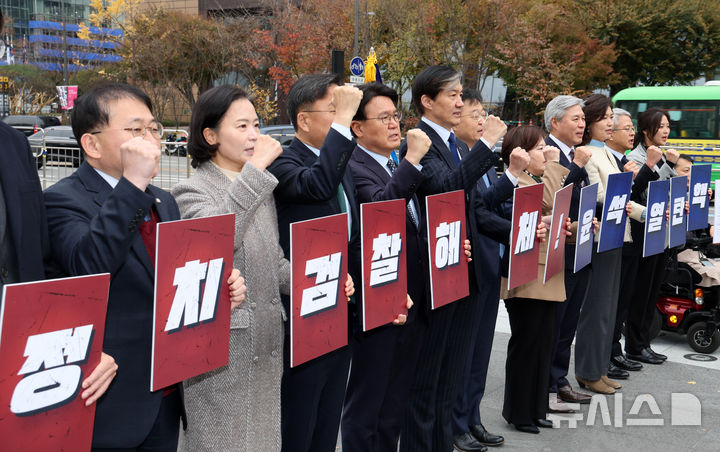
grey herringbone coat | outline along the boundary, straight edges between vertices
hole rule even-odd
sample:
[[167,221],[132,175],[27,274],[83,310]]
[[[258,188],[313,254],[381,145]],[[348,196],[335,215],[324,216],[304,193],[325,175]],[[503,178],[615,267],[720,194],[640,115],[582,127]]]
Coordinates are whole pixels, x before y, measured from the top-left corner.
[[277,217],[273,194],[277,179],[267,171],[262,172],[248,162],[233,183],[211,162],[203,162],[192,177],[178,184],[172,190],[184,219],[231,213],[236,213],[234,267],[239,269],[246,281],[247,297],[243,304],[232,313],[229,365],[189,380],[185,382],[185,398],[188,420],[188,430],[181,436],[181,447],[188,451],[279,451],[281,447],[280,418],[280,387],[283,365],[284,314],[279,292],[289,293],[289,265],[279,245]]

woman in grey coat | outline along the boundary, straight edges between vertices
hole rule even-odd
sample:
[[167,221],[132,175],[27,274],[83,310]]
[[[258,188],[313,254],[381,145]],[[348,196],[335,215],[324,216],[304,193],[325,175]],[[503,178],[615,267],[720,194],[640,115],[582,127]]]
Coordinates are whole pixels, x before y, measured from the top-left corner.
[[251,102],[242,90],[233,86],[220,86],[207,91],[200,96],[193,110],[188,148],[197,171],[191,178],[178,184],[172,190],[184,219],[232,213],[236,213],[234,252],[234,265],[246,279],[247,299],[231,316],[229,365],[185,381],[185,399],[189,426],[180,442],[183,450],[244,451],[275,451],[281,449],[280,416],[280,386],[283,369],[283,323],[285,316],[279,293],[289,294],[290,268],[279,245],[277,220],[273,191],[278,182],[266,168],[283,150],[274,139],[259,134],[257,115]]

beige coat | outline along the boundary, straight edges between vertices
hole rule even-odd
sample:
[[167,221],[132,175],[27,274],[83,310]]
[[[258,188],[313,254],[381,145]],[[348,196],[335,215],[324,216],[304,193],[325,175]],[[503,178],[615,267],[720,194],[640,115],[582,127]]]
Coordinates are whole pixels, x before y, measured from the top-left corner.
[[[547,250],[547,240],[540,244],[540,250],[538,263],[537,278],[530,282],[508,291],[507,287],[508,279],[504,277],[501,282],[501,299],[518,297],[561,302],[565,301],[566,295],[564,281],[564,270],[560,271],[544,284],[543,283]],[[551,215],[552,211],[555,192],[563,187],[565,178],[569,174],[569,170],[556,162],[547,162],[545,171],[542,180],[544,185],[543,196],[542,216]],[[532,178],[523,172],[520,176],[518,186],[527,186],[537,184]]]
[[[603,147],[588,146],[592,151],[592,155],[585,167],[591,184],[598,183],[598,192],[597,199],[599,203],[604,203],[609,174],[622,173],[622,169],[618,167],[616,159],[610,151]],[[630,201],[632,206],[631,214],[627,220],[624,235],[624,242],[632,242],[630,223],[630,218],[642,223],[641,215],[645,207],[633,201]],[[595,241],[597,242],[599,238],[599,234],[595,234]]]
[[250,163],[246,163],[239,176],[233,182],[211,162],[204,162],[191,178],[176,185],[171,191],[177,200],[183,219],[231,213],[236,213],[234,256],[234,267],[239,269],[246,281],[247,297],[243,304],[231,314],[231,324],[229,365],[186,381],[185,386],[185,398],[189,429],[181,436],[181,449],[189,451],[250,451],[281,450],[280,417],[280,385],[283,369],[284,312],[279,293],[289,294],[289,265],[279,245],[277,216],[272,192],[278,182],[272,174],[260,171]]

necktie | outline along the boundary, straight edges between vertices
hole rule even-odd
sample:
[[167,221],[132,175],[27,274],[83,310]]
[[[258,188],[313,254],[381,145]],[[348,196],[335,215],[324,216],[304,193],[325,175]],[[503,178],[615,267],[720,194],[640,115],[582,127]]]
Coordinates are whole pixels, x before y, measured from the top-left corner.
[[458,166],[460,162],[460,161],[457,149],[456,139],[454,133],[451,132],[451,133],[448,140],[450,152],[453,159]]
[[[416,218],[411,208],[410,203],[407,203],[407,212],[413,224],[417,227],[418,223]],[[398,167],[397,163],[391,158],[389,159],[388,160],[387,165],[390,170],[391,174],[394,174]]]
[[345,201],[345,194],[343,188],[342,183],[338,185],[338,187],[337,194],[340,207],[341,213],[346,213],[347,211],[347,207]]
[[139,227],[140,234],[145,246],[153,266],[155,265],[156,234],[156,229],[159,218],[155,206],[152,205],[149,214]]
[[569,152],[570,164],[574,159],[575,152],[574,148],[571,148]]

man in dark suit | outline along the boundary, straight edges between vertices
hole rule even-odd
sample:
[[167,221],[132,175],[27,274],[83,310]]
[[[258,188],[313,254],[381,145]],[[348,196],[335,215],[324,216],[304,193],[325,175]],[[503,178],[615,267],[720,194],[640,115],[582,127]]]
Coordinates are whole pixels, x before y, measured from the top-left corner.
[[[422,347],[420,361],[412,386],[408,410],[401,435],[400,451],[449,450],[453,444],[451,420],[453,408],[461,386],[472,330],[477,322],[478,300],[473,295],[435,310],[430,314],[430,326]],[[461,94],[460,74],[447,66],[431,66],[420,72],[413,82],[412,90],[413,104],[422,117],[417,127],[426,133],[433,144],[421,162],[422,172],[426,178],[417,191],[421,209],[424,213],[426,196],[454,190],[464,190],[466,194],[468,225],[471,224],[471,212],[478,181],[497,160],[490,149],[505,132],[507,126],[493,115],[485,123],[485,142],[479,140],[470,152],[465,144],[456,139],[452,129],[460,123],[463,105]],[[470,266],[471,294],[476,293],[474,269]],[[470,226],[471,241],[475,242],[475,230]]]
[[[557,402],[557,398],[564,402],[588,404],[591,396],[574,391],[566,377],[568,373],[572,341],[575,335],[581,307],[589,286],[591,268],[590,264],[574,274],[575,243],[566,243],[565,252],[565,277],[566,301],[559,304],[556,310],[556,325],[555,340],[550,379],[550,411],[568,411],[566,405]],[[574,184],[569,215],[572,221],[577,221],[581,188],[590,184],[584,167],[592,154],[587,148],[582,147],[574,148],[581,143],[585,125],[582,100],[574,96],[560,95],[550,101],[545,111],[545,126],[550,133],[546,140],[547,144],[560,149],[560,164],[570,170],[564,185]]]
[[[280,240],[285,256],[289,257],[289,238],[290,224],[294,222],[347,212],[349,233],[349,272],[354,281],[360,281],[360,243],[359,212],[352,175],[346,165],[356,145],[350,131],[350,126],[363,94],[353,86],[340,86],[341,78],[332,74],[318,74],[303,77],[292,86],[287,98],[288,112],[296,132],[295,137],[291,143],[269,168],[279,182],[275,190]],[[284,451],[301,452],[335,451],[350,358],[350,349],[345,347],[291,369],[289,365],[289,335],[285,335],[285,368],[282,381],[282,442]],[[289,297],[282,296],[285,309],[289,312]],[[362,284],[356,286],[356,298]]]
[[[176,202],[166,191],[149,185],[157,172],[162,127],[152,116],[150,98],[137,88],[121,84],[104,84],[96,87],[78,99],[73,110],[73,130],[87,159],[75,173],[55,184],[44,193],[54,263],[67,275],[76,276],[106,272],[111,274],[111,279],[103,350],[115,358],[121,370],[97,407],[93,436],[93,450],[139,450],[172,451],[177,450],[179,419],[184,416],[181,385],[176,385],[154,392],[150,391],[154,281],[155,225],[160,221],[176,220],[180,218]],[[236,299],[239,283],[238,274],[235,270],[230,284],[232,301]]]
[[[525,168],[522,164],[509,169],[500,180],[494,167],[490,167],[477,184],[476,202],[470,220],[470,227],[473,232],[474,264],[477,289],[478,322],[472,327],[468,355],[461,387],[453,411],[453,441],[456,448],[463,451],[485,450],[486,446],[498,446],[504,443],[504,437],[488,432],[482,424],[479,407],[484,393],[489,361],[494,335],[499,302],[501,271],[501,258],[510,236],[511,222],[498,214],[497,202],[512,195],[519,173]],[[463,106],[460,124],[454,130],[460,140],[469,145],[473,145],[483,138],[485,120],[488,114],[483,110],[481,94],[475,90],[464,88],[462,94]],[[526,157],[525,166],[529,160],[528,153],[512,154],[512,163],[519,164],[518,157]]]
[[371,83],[359,87],[363,93],[363,98],[352,123],[352,130],[358,144],[349,162],[357,191],[359,203],[396,199],[406,199],[406,239],[402,246],[406,251],[408,293],[415,305],[409,310],[407,322],[404,326],[386,325],[367,332],[359,332],[352,337],[352,365],[345,398],[341,429],[343,450],[349,452],[379,451],[395,452],[410,388],[408,383],[414,374],[427,321],[427,291],[428,269],[425,219],[421,216],[415,191],[424,179],[419,162],[430,146],[430,140],[425,133],[415,128],[407,133],[408,150],[404,159],[398,162],[395,153],[401,142],[399,118],[396,107],[398,96],[395,90],[379,83]]

